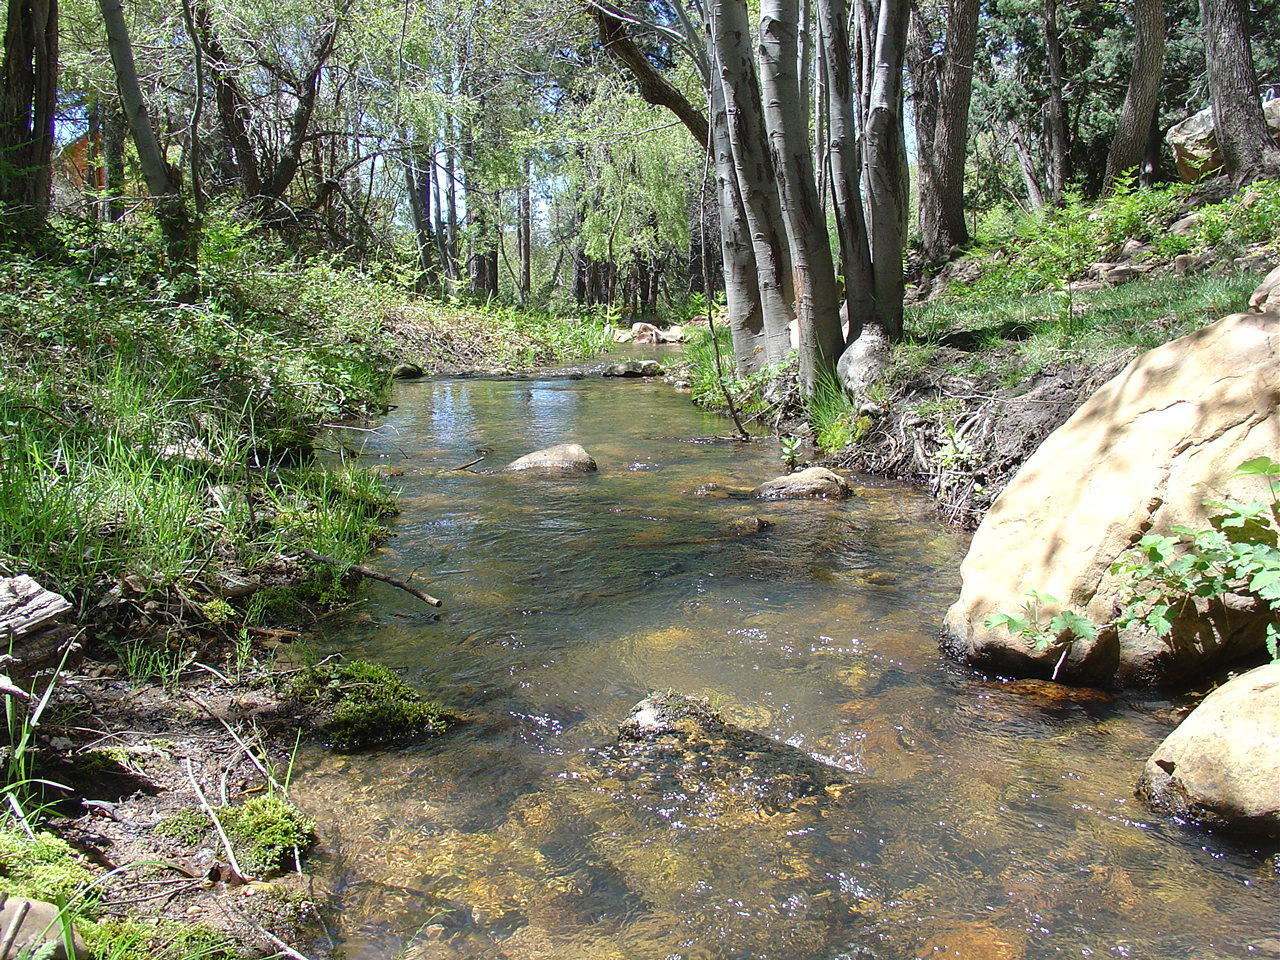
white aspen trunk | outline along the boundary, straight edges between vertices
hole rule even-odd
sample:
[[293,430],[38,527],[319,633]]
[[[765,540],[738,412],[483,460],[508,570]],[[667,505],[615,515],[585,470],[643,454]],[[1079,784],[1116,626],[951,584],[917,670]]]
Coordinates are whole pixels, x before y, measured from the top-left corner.
[[794,317],[792,301],[793,292],[789,248],[783,232],[781,205],[765,133],[745,0],[713,0],[708,9],[714,83],[718,80],[725,103],[728,133],[739,191],[752,242],[766,345],[766,361],[781,364],[791,352],[790,325]]
[[712,144],[726,301],[736,370],[741,376],[755,372],[765,365],[768,354],[751,232],[739,189],[730,140],[726,107],[719,81],[713,77],[709,85]]
[[856,105],[850,65],[850,49],[844,0],[818,0],[818,16],[823,38],[821,56],[826,78],[825,88],[828,102],[827,121],[827,157],[841,251],[848,343],[857,340],[866,324],[876,322],[874,282],[861,187],[861,152],[854,124]]
[[833,370],[844,345],[837,285],[829,238],[814,175],[808,135],[809,125],[798,73],[800,54],[798,43],[800,0],[762,0],[760,36],[761,87],[765,120],[791,255],[798,332],[801,387],[811,392],[823,370]]

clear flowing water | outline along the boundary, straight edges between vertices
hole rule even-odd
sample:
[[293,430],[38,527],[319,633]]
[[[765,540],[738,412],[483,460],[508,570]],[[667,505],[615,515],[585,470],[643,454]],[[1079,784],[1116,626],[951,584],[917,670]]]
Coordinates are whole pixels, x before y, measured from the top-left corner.
[[[369,455],[403,470],[401,512],[376,565],[403,574],[417,570],[446,604],[438,613],[376,584],[361,607],[330,626],[325,646],[390,664],[467,719],[444,737],[395,751],[349,756],[306,751],[294,784],[299,801],[322,821],[323,859],[337,918],[328,934],[344,958],[711,960],[964,957],[973,960],[1056,957],[1205,958],[1280,956],[1277,884],[1254,852],[1164,823],[1130,796],[1142,762],[1170,726],[1170,703],[1150,698],[1063,697],[1036,684],[1000,684],[944,659],[934,640],[968,539],[937,522],[928,498],[908,488],[867,483],[846,503],[769,503],[693,493],[705,483],[748,488],[778,473],[777,446],[706,441],[727,427],[663,383],[588,379],[444,380],[401,385],[394,410],[365,442]],[[789,746],[778,776],[728,755],[679,757],[675,775],[600,755],[633,705],[653,689],[706,697],[732,723]],[[579,441],[599,460],[599,474],[562,480],[452,470],[489,447],[482,471],[543,446]],[[811,757],[827,765],[819,786],[803,790]]]

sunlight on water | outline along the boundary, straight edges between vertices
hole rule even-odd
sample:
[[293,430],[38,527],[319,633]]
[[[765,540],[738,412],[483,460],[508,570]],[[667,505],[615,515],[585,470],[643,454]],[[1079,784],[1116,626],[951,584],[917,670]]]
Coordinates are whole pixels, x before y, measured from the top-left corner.
[[[938,523],[925,496],[900,486],[864,485],[849,503],[768,503],[693,495],[705,482],[748,488],[779,472],[776,446],[705,442],[726,427],[660,383],[590,379],[408,383],[366,452],[405,471],[395,535],[374,562],[401,575],[417,570],[446,604],[438,614],[381,587],[328,633],[327,647],[388,662],[469,720],[442,739],[400,751],[348,757],[308,751],[295,784],[299,802],[322,819],[337,923],[331,934],[347,958],[718,960],[951,957],[978,960],[1054,957],[1207,958],[1280,956],[1276,885],[1248,852],[1162,824],[1130,796],[1142,761],[1168,728],[1167,703],[1097,694],[1068,697],[1038,684],[998,684],[944,660],[934,634],[956,586],[966,537]],[[738,729],[637,752],[614,743],[619,722],[652,689],[705,697]],[[601,464],[598,475],[560,481],[452,470],[489,448],[477,471],[494,470],[523,453],[558,442],[582,442]],[[761,533],[736,522],[757,516],[773,524]]]

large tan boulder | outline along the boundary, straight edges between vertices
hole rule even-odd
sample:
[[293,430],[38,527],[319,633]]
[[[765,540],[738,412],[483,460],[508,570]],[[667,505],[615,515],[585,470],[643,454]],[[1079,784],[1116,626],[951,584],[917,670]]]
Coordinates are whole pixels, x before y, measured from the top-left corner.
[[1138,789],[1139,796],[1175,816],[1215,826],[1242,827],[1280,836],[1280,701],[1280,663],[1271,663],[1232,679],[1207,697],[1166,739],[1147,762]]
[[[987,514],[961,567],[962,593],[946,615],[944,644],[953,654],[988,669],[1012,675],[1048,677],[1088,683],[1158,683],[1202,675],[1208,666],[1257,652],[1264,643],[1265,618],[1257,611],[1229,613],[1213,607],[1179,619],[1167,640],[1137,628],[1104,627],[1093,641],[1064,634],[1059,646],[1041,644],[986,621],[993,613],[1018,614],[1032,591],[1050,596],[1101,625],[1113,620],[1123,583],[1109,568],[1144,533],[1168,533],[1179,524],[1204,529],[1209,519],[1203,503],[1213,498],[1269,499],[1264,478],[1236,476],[1236,468],[1249,459],[1280,454],[1280,317],[1240,313],[1141,355],[1100,389],[1030,457]],[[1047,624],[1059,608],[1048,601],[1040,607],[1041,622]]]
[[[1197,182],[1220,171],[1223,166],[1223,159],[1217,143],[1211,110],[1206,108],[1170,128],[1166,135],[1166,139],[1172,149],[1179,177],[1186,183]],[[1274,139],[1280,144],[1280,98],[1263,103],[1264,116]]]
[[507,465],[504,470],[508,472],[531,472],[555,475],[569,475],[591,473],[597,470],[597,463],[580,444],[561,444],[531,453],[521,457]]
[[1250,308],[1258,312],[1267,313],[1280,313],[1280,266],[1278,266],[1267,275],[1259,286],[1252,294],[1250,300]]

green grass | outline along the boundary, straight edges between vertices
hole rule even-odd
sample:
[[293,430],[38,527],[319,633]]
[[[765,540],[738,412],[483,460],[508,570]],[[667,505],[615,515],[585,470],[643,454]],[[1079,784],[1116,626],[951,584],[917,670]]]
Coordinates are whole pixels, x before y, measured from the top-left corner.
[[1092,366],[1132,356],[1190,332],[1228,314],[1244,309],[1249,295],[1260,279],[1257,275],[1207,276],[1187,277],[1162,276],[1070,296],[1060,291],[1020,297],[994,296],[986,299],[936,300],[909,308],[907,318],[908,335],[916,341],[897,347],[901,363],[910,365],[909,351],[924,352],[949,332],[972,331],[980,338],[980,346],[963,364],[968,373],[979,375],[995,372],[1004,386],[1019,383],[1050,367],[1070,364]]
[[824,372],[818,379],[812,394],[805,399],[806,416],[813,432],[814,444],[821,452],[833,452],[853,446],[869,433],[873,423],[870,417],[859,414],[858,405],[833,372]]
[[[527,314],[505,307],[430,303],[388,282],[321,259],[301,260],[244,224],[210,216],[198,274],[174,280],[163,268],[155,239],[144,227],[68,221],[58,224],[59,243],[40,246],[8,236],[0,220],[0,471],[0,574],[24,572],[76,601],[80,612],[125,628],[152,599],[181,610],[182,629],[231,634],[244,619],[298,618],[308,605],[343,599],[349,584],[340,565],[295,564],[282,583],[280,558],[304,547],[348,564],[360,560],[386,533],[382,520],[395,501],[384,481],[359,467],[330,465],[311,458],[312,439],[325,424],[380,412],[396,359],[447,362],[451,350],[478,365],[512,368],[597,353],[609,337],[602,321]],[[155,630],[140,647],[136,631],[117,646],[135,674],[165,679],[174,672],[172,644],[148,648]],[[226,600],[218,592],[225,579],[259,574],[274,582],[263,596]],[[105,609],[98,602],[110,594],[118,602]]]
[[1052,290],[1084,275],[1092,263],[1117,257],[1123,244],[1130,239],[1152,244],[1151,258],[1166,263],[1179,254],[1213,251],[1228,261],[1256,243],[1274,247],[1280,243],[1280,181],[1261,181],[1221,202],[1198,208],[1199,220],[1185,235],[1174,236],[1167,228],[1180,214],[1192,188],[1178,183],[1143,189],[1124,185],[1109,197],[1092,205],[1071,197],[1065,204],[1012,218],[993,212],[984,221],[968,253],[982,265],[981,274],[974,282],[954,285],[944,294],[948,301],[980,304]]

